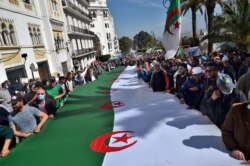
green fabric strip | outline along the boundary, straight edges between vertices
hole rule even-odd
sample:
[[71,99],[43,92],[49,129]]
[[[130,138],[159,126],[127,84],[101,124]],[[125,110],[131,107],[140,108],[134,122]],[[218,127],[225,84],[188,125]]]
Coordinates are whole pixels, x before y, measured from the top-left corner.
[[104,73],[98,80],[85,86],[77,87],[70,95],[68,100],[63,109],[59,111],[56,118],[48,121],[46,125],[42,130],[40,134],[31,136],[19,144],[13,149],[11,151],[10,155],[6,158],[0,158],[0,165],[3,166],[74,166],[101,166],[104,158],[105,154],[101,153],[96,153],[91,150],[89,146],[92,140],[98,136],[106,133],[107,132],[113,132],[114,114],[113,110],[101,110],[100,107],[103,103],[110,102],[110,94],[104,94],[100,92],[104,89],[108,89],[109,90],[112,84],[110,81],[116,78],[117,74],[121,72],[124,68],[117,68],[108,73]]

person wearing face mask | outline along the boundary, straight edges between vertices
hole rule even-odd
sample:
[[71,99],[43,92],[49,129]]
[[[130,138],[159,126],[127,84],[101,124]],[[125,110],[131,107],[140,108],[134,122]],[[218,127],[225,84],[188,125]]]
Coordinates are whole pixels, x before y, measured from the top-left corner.
[[231,155],[235,158],[239,160],[243,160],[245,164],[250,164],[250,90],[248,93],[248,102],[234,104],[231,110],[228,114],[225,120],[224,124],[222,128],[222,138],[225,145],[227,149],[231,151]]
[[220,73],[217,78],[216,81],[217,86],[212,89],[206,93],[202,100],[200,107],[200,111],[204,114],[208,116],[211,120],[214,123],[220,128],[221,128],[224,122],[226,116],[229,111],[234,103],[245,102],[247,101],[245,96],[241,90],[237,89],[233,83],[231,78],[229,75]]
[[41,111],[45,113],[50,117],[48,118],[54,118],[55,115],[57,110],[55,103],[55,102],[54,98],[49,96],[50,95],[46,95],[45,90],[42,88],[41,88],[37,90],[36,99],[36,104],[38,105],[34,106],[39,109]]

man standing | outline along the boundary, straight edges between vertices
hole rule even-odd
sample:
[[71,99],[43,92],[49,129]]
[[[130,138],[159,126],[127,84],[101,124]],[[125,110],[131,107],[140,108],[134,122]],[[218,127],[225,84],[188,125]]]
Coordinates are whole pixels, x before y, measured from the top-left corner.
[[11,96],[8,90],[2,87],[0,87],[0,98],[2,99],[1,103],[5,106],[8,107],[8,111],[11,112],[13,111],[13,109],[10,103],[9,105],[10,100],[11,102]]
[[63,90],[62,86],[57,84],[56,83],[55,79],[52,78],[50,81],[50,84],[46,91],[46,93],[54,98],[55,100],[56,107],[59,108],[63,105],[63,98],[66,93],[66,90],[65,89]]
[[248,93],[250,89],[250,55],[249,53],[246,57],[246,64],[248,68],[248,72],[239,78],[237,86],[237,88],[243,91],[246,97],[247,97]]
[[166,72],[164,71],[160,68],[160,64],[157,62],[155,62],[154,65],[154,72],[152,74],[150,82],[150,85],[154,92],[160,92],[167,91],[169,87],[169,80]]
[[221,128],[223,124],[227,114],[231,108],[234,103],[242,102],[246,102],[247,101],[245,96],[244,95],[240,90],[236,89],[234,85],[230,76],[225,74],[219,74],[219,75],[216,81],[217,85],[217,86],[206,93],[201,103],[200,107],[200,111],[204,114],[208,116],[219,128]]
[[13,135],[13,131],[10,127],[9,129],[9,123],[8,119],[9,113],[8,108],[6,106],[2,105],[2,102],[6,99],[4,99],[0,97],[0,156],[5,157],[9,154],[9,149],[11,142],[12,139],[14,134]]
[[[17,113],[12,117],[10,119],[10,126],[13,130],[14,131],[14,135],[20,137],[27,137],[33,133],[33,132],[38,133],[39,133],[42,127],[45,123],[47,121],[48,117],[44,112],[42,112],[39,110],[37,108],[26,105],[24,105],[23,100],[21,95],[16,95],[18,96],[13,96],[11,102],[15,112]],[[40,121],[38,125],[37,126],[36,118],[34,117],[39,117]]]
[[36,107],[41,111],[45,113],[50,117],[48,118],[54,118],[55,115],[57,110],[55,103],[55,101],[53,97],[47,96],[44,89],[40,88],[40,90],[39,88],[36,95],[37,95],[36,103],[37,105]]

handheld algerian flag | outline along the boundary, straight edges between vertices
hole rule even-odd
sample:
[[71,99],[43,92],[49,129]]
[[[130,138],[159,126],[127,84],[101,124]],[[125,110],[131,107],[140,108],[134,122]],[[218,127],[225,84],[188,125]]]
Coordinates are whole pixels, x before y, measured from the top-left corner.
[[176,53],[179,47],[181,30],[181,15],[180,0],[171,0],[170,6],[169,6],[167,14],[167,18],[166,20],[164,33],[162,43],[164,47],[166,50],[166,58],[169,59],[169,53],[167,52],[171,51],[171,53],[175,52]]

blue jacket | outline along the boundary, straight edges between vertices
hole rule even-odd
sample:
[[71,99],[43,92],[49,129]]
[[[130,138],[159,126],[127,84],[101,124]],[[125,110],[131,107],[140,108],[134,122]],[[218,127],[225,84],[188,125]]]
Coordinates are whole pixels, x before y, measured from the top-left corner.
[[[195,79],[191,78],[188,78],[183,84],[179,91],[179,95],[184,98],[186,104],[190,106],[196,107],[197,102],[199,97],[202,92],[203,87],[204,89],[205,83],[204,79],[199,80],[198,83]],[[196,90],[191,90],[191,88],[196,88]]]
[[150,74],[148,71],[144,70],[140,71],[138,71],[138,79],[141,79],[145,82],[149,82],[149,78]]

